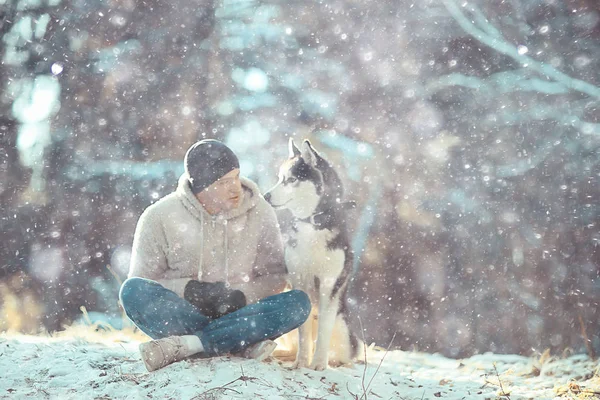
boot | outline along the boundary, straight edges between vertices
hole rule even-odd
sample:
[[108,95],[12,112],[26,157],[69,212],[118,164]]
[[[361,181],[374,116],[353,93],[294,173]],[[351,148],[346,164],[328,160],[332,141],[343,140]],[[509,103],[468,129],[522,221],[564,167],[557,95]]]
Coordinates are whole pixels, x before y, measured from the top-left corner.
[[250,346],[243,351],[241,355],[245,358],[254,359],[258,361],[262,361],[266,359],[270,356],[277,346],[275,342],[271,340],[266,340]]
[[181,360],[189,356],[191,352],[180,336],[173,336],[165,338],[151,341],[140,344],[139,348],[141,355],[141,357],[148,371],[151,372],[164,367],[170,364]]

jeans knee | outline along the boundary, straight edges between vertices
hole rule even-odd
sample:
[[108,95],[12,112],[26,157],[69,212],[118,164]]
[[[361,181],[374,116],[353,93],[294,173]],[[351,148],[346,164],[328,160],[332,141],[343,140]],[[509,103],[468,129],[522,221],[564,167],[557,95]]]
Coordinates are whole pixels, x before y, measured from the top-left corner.
[[137,277],[132,277],[124,281],[120,289],[119,296],[120,301],[122,305],[126,312],[132,308],[135,304],[139,303],[144,291],[143,288],[147,285],[149,281],[145,279]]
[[309,296],[303,291],[295,289],[288,292],[290,296],[290,302],[296,306],[293,315],[294,318],[297,319],[298,323],[301,324],[307,319],[311,312],[312,306]]

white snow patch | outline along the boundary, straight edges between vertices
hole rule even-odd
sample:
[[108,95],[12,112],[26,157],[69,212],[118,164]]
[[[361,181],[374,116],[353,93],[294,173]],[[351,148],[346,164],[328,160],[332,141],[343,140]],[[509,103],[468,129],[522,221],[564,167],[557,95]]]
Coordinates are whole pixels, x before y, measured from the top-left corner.
[[360,398],[370,383],[368,399],[482,399],[497,398],[502,394],[499,383],[512,399],[552,399],[561,395],[568,399],[577,394],[570,390],[600,392],[600,378],[598,374],[598,364],[584,355],[577,355],[566,358],[549,358],[541,366],[536,358],[512,355],[483,354],[460,360],[449,359],[439,355],[395,350],[387,353],[382,349],[369,349],[367,353],[368,365],[357,364],[352,368],[329,369],[321,372],[305,369],[289,370],[291,363],[274,360],[261,363],[256,361],[230,356],[182,361],[150,374],[146,371],[139,357],[138,344],[147,339],[141,334],[134,335],[119,331],[100,334],[81,328],[53,337],[0,333],[0,398],[51,398],[70,399],[115,398],[122,399],[155,398],[199,399],[218,398],[237,399]]

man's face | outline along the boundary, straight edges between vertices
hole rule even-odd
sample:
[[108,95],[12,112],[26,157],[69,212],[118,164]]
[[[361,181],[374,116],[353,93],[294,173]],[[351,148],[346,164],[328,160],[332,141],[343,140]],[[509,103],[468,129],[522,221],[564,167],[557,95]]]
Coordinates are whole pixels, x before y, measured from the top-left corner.
[[240,169],[235,169],[225,175],[201,192],[195,195],[202,205],[203,204],[209,213],[214,214],[231,210],[238,207],[241,204],[243,192],[240,179]]

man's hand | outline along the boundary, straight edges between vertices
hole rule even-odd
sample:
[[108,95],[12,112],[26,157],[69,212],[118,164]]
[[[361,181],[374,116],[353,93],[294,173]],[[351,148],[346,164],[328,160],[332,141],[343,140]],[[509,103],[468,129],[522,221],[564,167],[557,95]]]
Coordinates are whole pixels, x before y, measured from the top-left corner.
[[218,282],[212,283],[192,280],[187,283],[184,292],[184,299],[196,307],[204,315],[212,319],[216,319],[241,308],[247,304],[245,294],[239,290],[233,290],[226,287],[224,282]]

